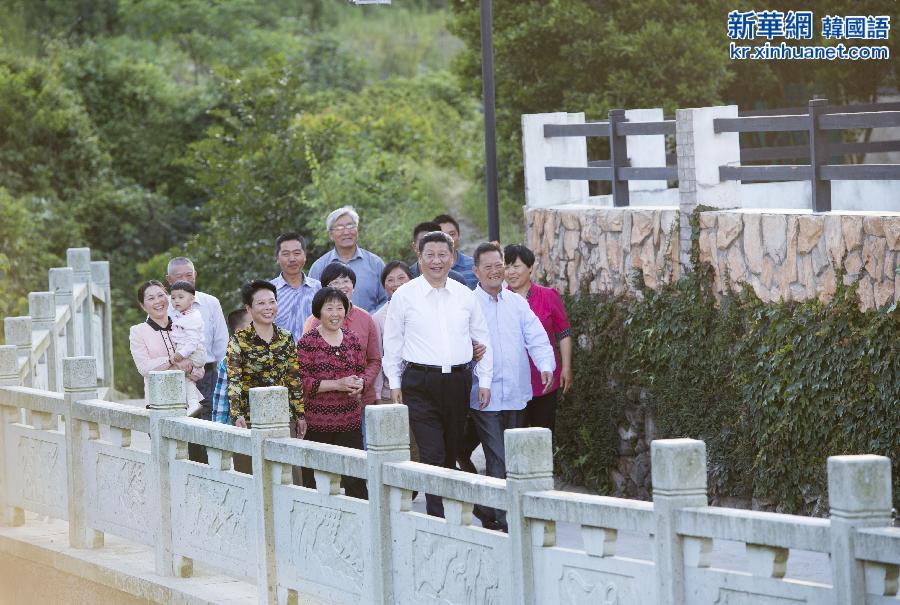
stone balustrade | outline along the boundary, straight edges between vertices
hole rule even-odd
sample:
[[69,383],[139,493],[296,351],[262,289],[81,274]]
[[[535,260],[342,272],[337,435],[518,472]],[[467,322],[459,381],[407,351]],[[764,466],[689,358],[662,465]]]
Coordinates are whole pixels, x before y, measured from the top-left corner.
[[108,261],[91,261],[90,248],[69,248],[67,252],[67,267],[51,268],[48,274],[48,291],[28,293],[29,316],[4,317],[4,337],[6,345],[0,346],[0,384],[26,385],[62,393],[62,358],[70,356],[96,356],[97,384],[105,398],[113,386],[112,307]]
[[[158,581],[176,586],[203,568],[256,584],[258,603],[564,603],[657,604],[806,602],[854,605],[897,603],[900,531],[891,527],[891,483],[889,459],[875,456],[839,456],[828,459],[830,520],[707,506],[705,444],[692,440],[656,440],[651,445],[653,502],[554,491],[551,434],[545,429],[509,430],[504,437],[509,478],[502,480],[410,462],[408,416],[403,405],[369,406],[366,414],[367,452],[289,438],[287,390],[279,387],[251,390],[251,430],[184,417],[184,377],[176,371],[150,373],[148,410],[98,400],[94,358],[64,359],[63,394],[17,385],[0,387],[0,514],[3,524],[21,526],[29,511],[68,521],[70,546],[102,553],[108,535],[125,539],[149,552]],[[833,585],[795,581],[787,566],[794,550],[822,552],[831,558]],[[746,570],[719,569],[711,549],[713,540],[737,541],[746,545]],[[474,503],[508,510],[509,535],[471,524]],[[447,519],[430,517],[410,509],[412,490],[443,496]],[[653,554],[642,560],[617,554],[620,534],[637,534],[653,541]],[[556,528],[559,523],[577,523],[584,541],[581,550],[556,546]],[[367,479],[369,501],[343,496],[340,487],[341,474]],[[292,484],[292,465],[314,469],[315,490]],[[236,472],[231,461],[235,453],[252,456],[252,475]],[[187,457],[187,442],[206,447],[208,464],[192,462]],[[149,434],[149,449],[135,447],[135,433]],[[138,592],[138,581],[115,587]]]

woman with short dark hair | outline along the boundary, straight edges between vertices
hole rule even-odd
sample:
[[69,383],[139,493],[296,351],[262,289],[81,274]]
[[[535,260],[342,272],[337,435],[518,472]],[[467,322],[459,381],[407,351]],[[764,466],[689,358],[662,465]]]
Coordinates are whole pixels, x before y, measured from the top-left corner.
[[[356,335],[343,324],[350,307],[349,298],[337,288],[325,287],[316,293],[312,302],[313,314],[319,324],[305,333],[298,342],[297,349],[305,395],[305,409],[308,428],[306,435],[307,440],[359,449],[363,449],[362,427],[362,397],[364,385],[365,353]],[[365,481],[359,478],[344,476],[345,495],[358,498],[367,498]],[[308,487],[314,487],[314,475],[310,469],[303,468],[303,484]]]
[[230,339],[226,354],[226,364],[228,379],[228,398],[232,420],[237,427],[249,427],[249,392],[251,388],[260,387],[282,386],[287,387],[289,394],[292,433],[302,437],[306,429],[302,396],[302,385],[294,340],[291,332],[273,325],[277,311],[277,292],[275,286],[265,280],[254,280],[241,287],[241,298],[251,318],[250,326],[236,332]]
[[551,344],[556,343],[556,369],[554,373],[554,380],[549,391],[545,393],[539,371],[530,360],[533,397],[527,404],[526,413],[528,425],[548,428],[554,431],[557,398],[560,386],[565,394],[573,385],[572,362],[572,341],[569,321],[560,296],[555,289],[538,285],[532,281],[532,269],[536,259],[534,253],[524,245],[508,245],[504,250],[504,259],[506,267],[506,280],[509,288],[524,297],[546,331]]

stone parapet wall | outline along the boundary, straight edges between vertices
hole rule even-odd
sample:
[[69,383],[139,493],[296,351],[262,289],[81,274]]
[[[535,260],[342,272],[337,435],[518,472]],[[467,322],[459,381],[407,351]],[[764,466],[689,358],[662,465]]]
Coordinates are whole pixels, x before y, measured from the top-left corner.
[[591,292],[609,291],[618,294],[634,290],[633,276],[636,270],[643,271],[645,283],[652,289],[679,276],[678,241],[678,210],[674,208],[607,208],[592,206],[569,205],[555,208],[530,208],[526,210],[527,245],[535,252],[537,259],[534,277],[539,280],[545,280],[562,292],[576,292],[582,284],[587,284]]
[[[842,267],[846,284],[858,280],[861,309],[871,309],[900,299],[900,279],[897,273],[900,262],[900,213],[848,212],[817,214],[801,210],[713,210],[699,213],[699,248],[701,261],[712,264],[718,292],[724,292],[729,286],[739,290],[748,284],[764,302],[801,301],[815,297],[827,302],[836,290],[837,274]],[[582,205],[568,205],[549,208],[526,208],[526,241],[537,257],[534,278],[546,281],[562,292],[574,293],[585,283],[591,292],[627,293],[635,291],[635,272],[642,271],[645,285],[654,289],[680,276],[679,255],[684,244],[679,239],[679,211],[674,208],[613,208]]]

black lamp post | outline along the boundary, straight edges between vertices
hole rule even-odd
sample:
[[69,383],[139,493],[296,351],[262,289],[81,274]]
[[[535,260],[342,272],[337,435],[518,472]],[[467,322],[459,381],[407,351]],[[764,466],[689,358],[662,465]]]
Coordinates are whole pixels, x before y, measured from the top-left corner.
[[498,184],[497,173],[496,148],[496,128],[495,105],[493,51],[492,36],[492,0],[480,0],[480,23],[482,58],[482,73],[484,117],[485,163],[485,181],[488,222],[488,239],[492,241],[500,241]]
[[[481,36],[484,121],[485,159],[485,182],[488,223],[488,240],[500,241],[499,218],[499,207],[496,150],[496,129],[492,29],[492,0],[480,0],[480,30]],[[350,0],[351,3],[359,5],[368,4],[391,4],[391,0]]]

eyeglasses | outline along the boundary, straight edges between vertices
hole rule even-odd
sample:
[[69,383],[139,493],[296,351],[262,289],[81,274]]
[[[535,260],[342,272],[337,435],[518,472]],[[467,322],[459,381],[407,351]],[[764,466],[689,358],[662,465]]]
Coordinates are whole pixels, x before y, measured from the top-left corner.
[[329,230],[333,232],[340,233],[346,231],[355,231],[359,225],[355,224],[349,224],[347,225],[335,225]]

